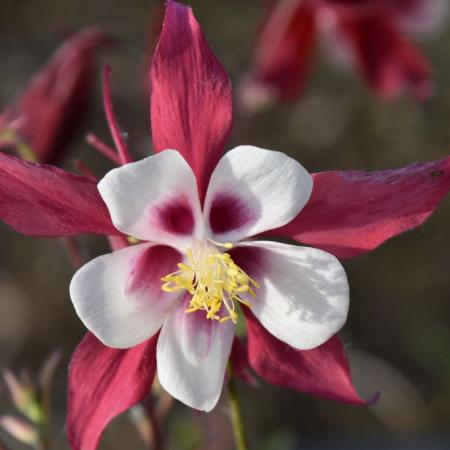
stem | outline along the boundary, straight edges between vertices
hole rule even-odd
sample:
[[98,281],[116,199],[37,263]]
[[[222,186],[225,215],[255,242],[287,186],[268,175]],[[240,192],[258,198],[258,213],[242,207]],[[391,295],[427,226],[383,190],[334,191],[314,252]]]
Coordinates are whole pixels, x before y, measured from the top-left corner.
[[36,444],[35,449],[38,450],[50,450],[50,445],[49,441],[48,430],[44,429],[46,430],[41,430],[40,435],[39,442]]
[[153,400],[150,396],[144,404],[146,412],[147,417],[149,421],[151,427],[153,438],[153,450],[162,450],[163,448],[162,435],[160,425],[155,409],[155,405]]
[[76,160],[74,164],[78,172],[82,175],[90,179],[95,182],[98,182],[98,178],[94,173],[89,167],[87,164],[80,160]]
[[148,400],[134,407],[131,411],[131,415],[130,417],[135,427],[146,446],[150,450],[163,450],[163,443],[161,429],[157,415],[154,409],[154,405],[152,401]]
[[84,264],[83,259],[81,255],[80,249],[77,242],[73,236],[62,238],[62,242],[64,246],[69,260],[73,268],[77,270]]
[[130,419],[135,427],[142,440],[146,444],[146,448],[152,449],[153,441],[153,436],[150,422],[147,417],[145,409],[143,404],[137,404],[130,412]]
[[230,417],[237,450],[249,450],[246,436],[243,423],[241,410],[238,398],[236,387],[234,380],[233,370],[230,362],[228,368],[228,385],[229,399]]
[[40,394],[40,400],[43,418],[40,424],[40,449],[49,449],[53,448],[52,435],[52,399],[55,377],[58,366],[61,361],[63,354],[61,350],[54,350],[46,359],[39,372],[38,383]]
[[108,158],[114,163],[118,165],[122,164],[121,160],[117,153],[110,147],[102,141],[95,135],[93,133],[89,133],[86,137],[86,141],[100,153]]
[[50,450],[51,448],[50,424],[49,420],[50,420],[46,406],[42,405],[42,417],[37,421],[35,421],[35,425],[38,432],[38,439],[34,446],[35,450]]
[[160,429],[163,430],[167,421],[168,416],[173,407],[175,403],[175,399],[164,391],[161,390],[158,397],[157,414],[159,421]]
[[119,127],[113,108],[111,93],[111,87],[110,83],[111,69],[109,66],[105,66],[103,70],[103,90],[104,108],[109,128],[117,149],[119,159],[121,164],[132,162],[132,159],[126,142]]

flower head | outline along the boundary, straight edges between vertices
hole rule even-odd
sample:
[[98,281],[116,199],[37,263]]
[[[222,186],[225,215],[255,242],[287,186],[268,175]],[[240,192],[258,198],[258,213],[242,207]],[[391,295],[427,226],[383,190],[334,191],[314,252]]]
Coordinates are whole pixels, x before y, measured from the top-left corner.
[[110,172],[99,182],[99,190],[110,212],[114,225],[121,231],[140,240],[139,244],[93,260],[80,269],[73,278],[70,291],[77,312],[88,328],[107,346],[122,348],[132,347],[152,337],[161,329],[157,346],[157,369],[160,382],[171,394],[190,406],[209,411],[219,399],[240,307],[248,308],[273,335],[296,349],[310,349],[322,344],[338,331],[345,322],[348,308],[348,286],[344,270],[336,258],[325,251],[248,238],[290,222],[301,210],[309,199],[312,188],[312,178],[299,163],[284,154],[243,145],[232,150],[222,157],[212,174],[203,204],[200,200],[195,176],[187,163],[177,151],[167,150],[138,162],[125,165]]

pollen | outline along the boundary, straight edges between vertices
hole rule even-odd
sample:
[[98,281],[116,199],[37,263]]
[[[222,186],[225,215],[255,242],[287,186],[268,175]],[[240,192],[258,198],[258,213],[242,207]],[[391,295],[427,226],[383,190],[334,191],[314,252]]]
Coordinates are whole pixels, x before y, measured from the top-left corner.
[[252,307],[251,303],[242,297],[245,293],[256,298],[255,289],[259,289],[259,284],[251,278],[234,262],[229,253],[220,252],[216,246],[228,249],[233,247],[231,243],[220,244],[210,240],[214,247],[207,242],[196,242],[187,252],[186,261],[178,264],[178,271],[169,274],[160,279],[164,282],[160,288],[166,292],[187,291],[191,296],[186,313],[190,313],[198,311],[205,311],[207,319],[218,320],[221,324],[230,320],[237,324],[238,316],[235,306],[239,303]]

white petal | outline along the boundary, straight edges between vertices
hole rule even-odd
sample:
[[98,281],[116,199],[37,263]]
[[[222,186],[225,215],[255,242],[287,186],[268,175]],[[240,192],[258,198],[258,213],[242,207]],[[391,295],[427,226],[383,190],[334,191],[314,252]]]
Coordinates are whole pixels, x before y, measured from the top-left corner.
[[180,154],[174,150],[167,150],[136,162],[128,164],[112,170],[99,182],[98,189],[109,210],[114,224],[120,231],[143,240],[148,240],[172,245],[178,248],[184,248],[191,242],[192,236],[202,233],[201,205],[199,201],[195,177],[190,167]]
[[276,337],[294,348],[305,350],[319,346],[340,330],[346,321],[349,304],[349,287],[344,268],[334,256],[324,251],[312,248],[295,246],[272,242],[255,241],[241,244],[232,253],[233,260],[238,264],[261,285],[256,291],[256,299],[248,298],[253,305],[251,310],[265,328]]
[[148,244],[141,244],[122,249],[110,254],[101,256],[89,262],[76,272],[70,284],[70,295],[77,313],[87,328],[93,333],[107,346],[117,348],[128,348],[136,345],[154,335],[161,326],[167,312],[173,308],[179,295],[164,293],[161,289],[161,277],[175,270],[181,256],[178,252],[170,247]]
[[230,353],[234,335],[234,324],[230,321],[221,325],[217,320],[208,320],[203,312],[186,313],[184,307],[178,307],[165,322],[159,337],[157,345],[157,364],[158,378],[163,388],[173,396],[185,404],[195,409],[208,412],[213,409],[219,399],[223,384],[227,362]]
[[312,178],[304,168],[295,160],[280,152],[272,151],[250,146],[240,146],[226,153],[219,162],[212,175],[206,196],[204,211],[205,223],[209,223],[210,228],[209,233],[217,240],[235,242],[245,237],[252,236],[267,230],[279,227],[291,221],[307,203],[312,191]]

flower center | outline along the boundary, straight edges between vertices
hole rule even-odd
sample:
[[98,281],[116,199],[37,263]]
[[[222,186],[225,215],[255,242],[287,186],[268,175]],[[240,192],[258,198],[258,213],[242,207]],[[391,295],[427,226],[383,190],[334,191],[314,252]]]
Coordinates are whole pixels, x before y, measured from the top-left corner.
[[[206,311],[206,318],[217,320],[221,323],[231,320],[237,324],[236,303],[241,303],[247,306],[253,306],[241,297],[245,292],[256,298],[255,288],[259,288],[259,284],[251,278],[238,266],[234,262],[229,253],[222,253],[214,246],[205,241],[199,241],[187,250],[187,261],[178,264],[179,270],[160,279],[165,283],[160,288],[166,292],[176,292],[184,289],[192,295],[186,313],[202,310]],[[232,244],[213,243],[228,249],[233,248]]]

